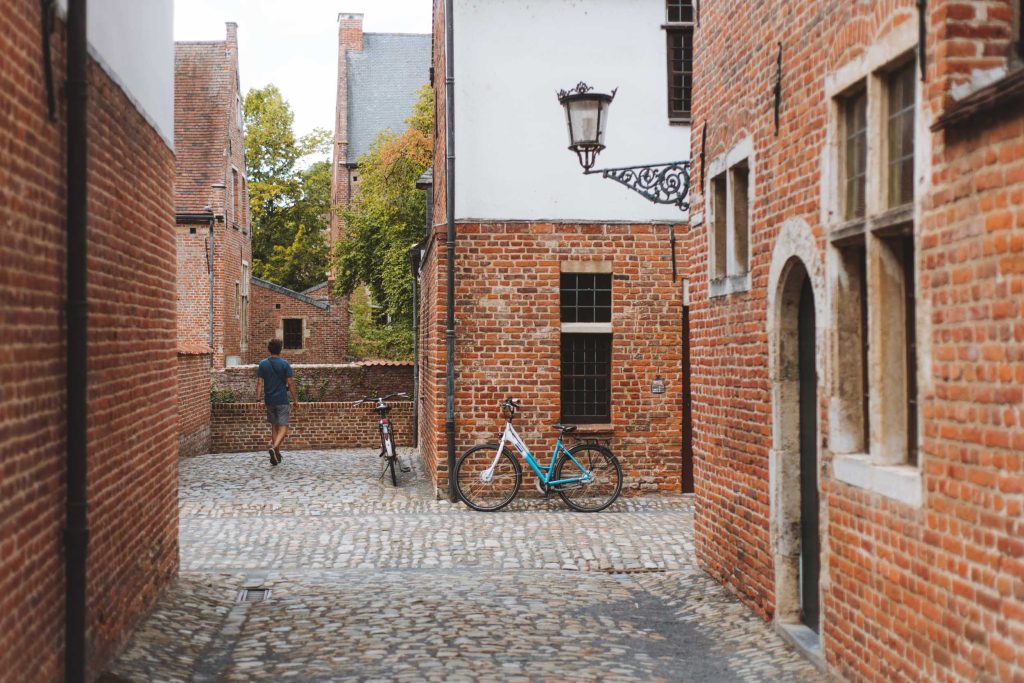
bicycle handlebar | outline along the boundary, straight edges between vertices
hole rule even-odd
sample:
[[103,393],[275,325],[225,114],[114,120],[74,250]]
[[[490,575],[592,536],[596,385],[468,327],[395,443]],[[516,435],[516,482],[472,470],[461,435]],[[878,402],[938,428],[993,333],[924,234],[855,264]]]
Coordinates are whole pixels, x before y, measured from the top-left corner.
[[396,397],[409,398],[408,394],[405,392],[396,392],[383,397],[375,396],[371,396],[365,397],[354,404],[358,405],[369,402],[374,402],[381,403]]

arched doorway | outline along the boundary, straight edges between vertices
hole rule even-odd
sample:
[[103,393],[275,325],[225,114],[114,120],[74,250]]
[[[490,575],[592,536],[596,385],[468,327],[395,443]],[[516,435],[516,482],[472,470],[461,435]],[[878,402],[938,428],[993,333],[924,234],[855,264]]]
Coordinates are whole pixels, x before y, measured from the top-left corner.
[[820,622],[820,571],[821,561],[818,435],[818,319],[814,283],[801,256],[790,255],[778,270],[770,306],[770,375],[772,380],[773,422],[772,474],[772,530],[775,565],[776,620],[785,624],[802,624],[817,634]]

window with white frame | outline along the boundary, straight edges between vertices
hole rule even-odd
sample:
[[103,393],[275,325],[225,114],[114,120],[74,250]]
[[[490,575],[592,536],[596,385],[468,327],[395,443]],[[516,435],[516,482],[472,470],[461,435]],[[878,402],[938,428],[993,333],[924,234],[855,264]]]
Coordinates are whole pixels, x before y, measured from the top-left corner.
[[612,275],[609,263],[565,263],[560,278],[561,366],[561,420],[568,423],[608,423],[611,419],[612,317]]

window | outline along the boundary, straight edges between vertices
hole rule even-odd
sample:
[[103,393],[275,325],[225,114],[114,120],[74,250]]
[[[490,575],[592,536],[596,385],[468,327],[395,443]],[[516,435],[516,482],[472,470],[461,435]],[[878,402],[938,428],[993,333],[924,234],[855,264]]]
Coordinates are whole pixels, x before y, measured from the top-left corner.
[[708,207],[710,211],[709,226],[709,275],[711,282],[709,293],[713,296],[749,290],[751,171],[745,145],[739,147],[711,163],[712,173],[718,173],[710,180]]
[[247,350],[248,334],[248,316],[250,292],[250,284],[249,263],[243,260],[242,264],[240,288],[241,296],[239,315],[240,321],[240,344],[242,352]]
[[233,224],[237,226],[240,223],[239,218],[240,208],[242,204],[241,201],[239,183],[239,175],[237,169],[232,169],[232,196],[231,200],[232,218]]
[[862,91],[846,98],[842,101],[843,135],[844,140],[843,149],[843,214],[845,221],[864,218],[865,210],[867,167],[867,98],[866,91]]
[[723,279],[726,275],[727,235],[728,214],[727,205],[727,188],[726,175],[722,174],[712,179],[713,223],[713,241],[711,259],[712,263],[711,274],[711,279]]
[[914,129],[916,90],[916,63],[912,60],[889,75],[886,85],[887,94],[886,163],[888,207],[893,208],[913,202],[914,160]]
[[240,317],[241,309],[240,283],[236,281],[234,289],[234,309],[236,318]]
[[667,0],[666,5],[667,22],[665,26],[667,41],[668,105],[668,116],[671,121],[688,122],[691,116],[693,68],[693,43],[695,16],[694,0]]
[[283,341],[285,349],[303,349],[303,321],[300,317],[299,319],[283,319],[282,323],[283,327]]
[[[564,422],[587,423],[606,423],[611,421],[612,272],[562,272],[560,285],[561,337],[561,418]],[[571,268],[610,270],[607,264],[565,264]]]
[[[895,51],[852,84],[836,84],[834,131],[838,145],[834,165],[839,172],[830,237],[836,254],[837,273],[832,285],[835,304],[836,356],[834,367],[837,404],[833,416],[831,444],[835,453],[847,457],[834,470],[838,479],[913,503],[920,500],[918,464],[919,421],[917,374],[916,289],[914,183],[917,68],[913,50],[904,45],[902,53]],[[909,465],[904,470],[880,472],[870,469],[878,465]],[[868,148],[867,140],[880,139],[882,144]]]

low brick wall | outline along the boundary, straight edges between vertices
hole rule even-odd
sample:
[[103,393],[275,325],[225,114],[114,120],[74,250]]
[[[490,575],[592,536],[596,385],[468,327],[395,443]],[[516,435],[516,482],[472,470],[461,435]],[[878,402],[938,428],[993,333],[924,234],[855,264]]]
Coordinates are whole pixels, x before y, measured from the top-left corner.
[[[378,418],[370,405],[357,406],[350,402],[320,402],[316,403],[301,403],[291,416],[289,433],[284,450],[327,449],[331,448],[378,447],[380,443],[377,426]],[[212,453],[260,451],[265,448],[270,435],[264,405],[256,403],[227,403],[212,405]],[[412,441],[412,402],[391,402],[389,416],[392,421],[398,446],[409,446]]]
[[211,378],[210,373],[212,354],[209,350],[183,350],[179,348],[177,360],[178,436],[178,457],[190,457],[210,452],[211,436],[211,411],[210,394]]
[[[397,392],[407,392],[411,397],[413,379],[412,362],[390,361],[365,361],[367,362],[325,365],[303,364],[292,364],[298,386],[307,388],[313,399],[329,402],[348,402],[358,400],[368,395],[385,395]],[[242,365],[214,372],[212,381],[215,388],[232,391],[236,402],[255,401],[256,365]]]

